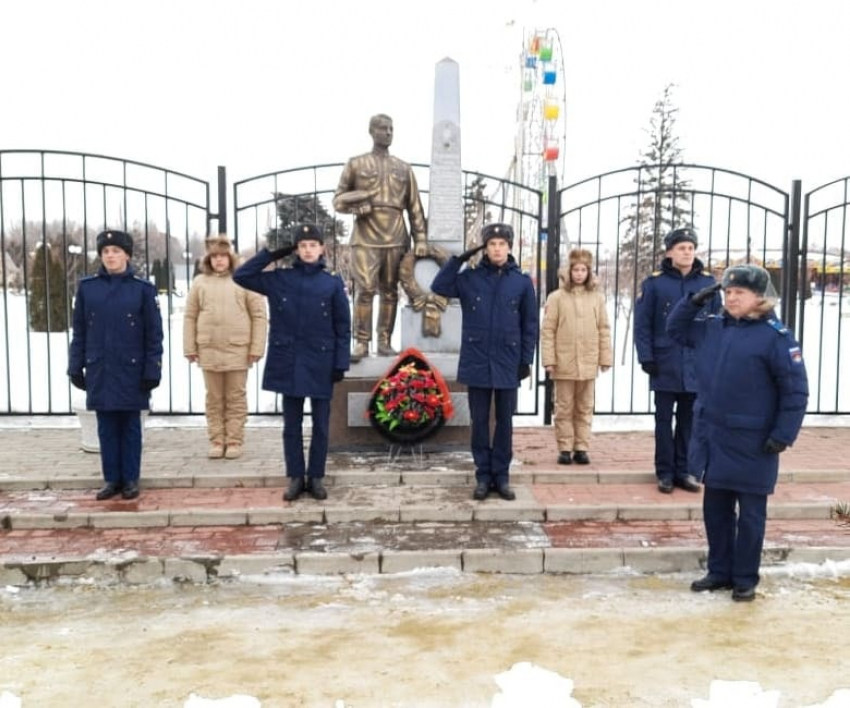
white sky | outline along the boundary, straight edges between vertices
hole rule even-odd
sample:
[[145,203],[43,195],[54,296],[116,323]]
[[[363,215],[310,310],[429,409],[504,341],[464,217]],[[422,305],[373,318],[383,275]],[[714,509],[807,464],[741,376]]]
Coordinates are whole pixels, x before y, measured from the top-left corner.
[[230,180],[291,167],[342,160],[371,148],[367,119],[377,111],[395,118],[394,154],[410,162],[430,162],[434,64],[448,55],[460,64],[463,168],[503,176],[513,155],[520,90],[519,65],[523,30],[556,28],[563,48],[567,101],[567,182],[634,164],[644,145],[652,108],[668,81],[678,84],[679,132],[685,160],[750,173],[785,190],[796,177],[808,188],[850,174],[850,98],[845,83],[850,5],[830,0],[688,0],[431,0],[416,3],[399,0],[218,0],[75,0],[0,2],[0,148],[60,149],[104,154],[152,163],[213,181],[217,164],[227,165]]

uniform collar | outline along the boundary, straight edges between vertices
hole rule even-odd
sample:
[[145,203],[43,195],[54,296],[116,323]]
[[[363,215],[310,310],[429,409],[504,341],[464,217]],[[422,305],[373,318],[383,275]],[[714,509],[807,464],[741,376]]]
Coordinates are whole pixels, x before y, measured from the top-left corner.
[[293,262],[293,267],[301,269],[304,273],[311,274],[319,272],[327,267],[326,261],[324,256],[322,256],[314,263],[307,263],[301,260],[300,257],[296,256]]

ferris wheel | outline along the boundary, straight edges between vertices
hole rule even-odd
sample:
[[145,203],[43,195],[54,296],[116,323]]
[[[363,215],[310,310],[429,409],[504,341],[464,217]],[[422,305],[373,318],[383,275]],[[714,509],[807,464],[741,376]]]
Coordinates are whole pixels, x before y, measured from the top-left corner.
[[[524,31],[522,50],[520,54],[520,96],[517,108],[516,134],[512,181],[543,193],[544,205],[540,227],[544,231],[547,225],[548,177],[555,176],[562,181],[564,173],[566,137],[566,93],[562,47],[557,30],[549,29]],[[514,193],[514,206],[518,219],[534,221],[537,211],[537,196],[526,189],[516,189]],[[537,229],[523,223],[518,231],[524,235],[522,266],[525,270],[536,261]]]

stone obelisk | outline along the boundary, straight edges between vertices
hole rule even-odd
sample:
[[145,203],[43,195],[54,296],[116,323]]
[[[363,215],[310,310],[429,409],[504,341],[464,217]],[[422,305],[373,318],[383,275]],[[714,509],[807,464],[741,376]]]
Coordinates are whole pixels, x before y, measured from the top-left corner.
[[[463,226],[464,222],[461,159],[459,66],[453,59],[446,58],[437,63],[435,71],[434,112],[428,198],[428,241],[430,245],[441,248],[450,254],[461,253],[464,243]],[[440,336],[425,336],[422,319],[427,314],[423,311],[415,311],[409,304],[402,309],[402,346],[414,346],[426,353],[455,354],[459,353],[461,324],[459,305],[454,301],[440,315]],[[440,266],[432,257],[416,261],[414,272],[418,285],[429,292],[430,285]]]

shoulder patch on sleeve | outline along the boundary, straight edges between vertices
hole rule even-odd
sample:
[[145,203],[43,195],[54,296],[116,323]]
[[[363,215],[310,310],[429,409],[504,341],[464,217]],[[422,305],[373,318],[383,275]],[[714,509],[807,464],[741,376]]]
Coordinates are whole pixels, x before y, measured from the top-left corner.
[[766,320],[767,324],[781,335],[785,336],[789,334],[788,328],[784,326],[782,322],[775,318],[771,318]]
[[798,346],[789,348],[789,356],[791,360],[792,364],[799,365],[803,365],[803,358],[801,348]]

